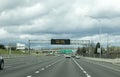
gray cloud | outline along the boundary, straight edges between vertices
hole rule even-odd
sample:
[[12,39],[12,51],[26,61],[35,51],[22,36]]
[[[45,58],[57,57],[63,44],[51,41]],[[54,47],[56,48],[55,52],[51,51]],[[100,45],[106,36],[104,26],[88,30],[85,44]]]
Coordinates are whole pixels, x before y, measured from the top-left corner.
[[111,19],[120,17],[120,11],[117,11],[113,9],[114,10],[108,9],[110,10],[107,9],[105,10],[103,10],[95,14],[91,15],[91,17],[98,19]]
[[11,0],[13,1],[9,0],[0,0],[0,12],[8,10],[15,9],[18,7],[21,7],[30,6],[38,2],[43,1],[41,0]]
[[0,35],[4,36],[1,38],[0,39],[8,38],[27,39],[35,39],[39,38],[43,39],[48,38],[74,38],[78,39],[86,37],[94,37],[99,34],[100,26],[101,28],[101,33],[104,34],[108,33],[113,34],[115,34],[119,36],[120,22],[119,23],[120,17],[120,10],[119,0],[94,0],[59,0],[61,1],[55,0],[11,0],[13,1],[7,0],[0,0],[1,1],[0,6],[0,31],[1,31]]

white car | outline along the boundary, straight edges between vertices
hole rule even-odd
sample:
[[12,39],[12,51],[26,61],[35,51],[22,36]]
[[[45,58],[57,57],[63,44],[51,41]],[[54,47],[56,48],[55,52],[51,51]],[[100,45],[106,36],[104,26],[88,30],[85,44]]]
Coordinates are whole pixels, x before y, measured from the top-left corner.
[[68,58],[72,57],[69,55],[64,55],[66,59],[67,58]]
[[4,67],[4,60],[2,56],[0,56],[0,69],[1,71]]
[[80,56],[75,56],[76,59],[80,59]]

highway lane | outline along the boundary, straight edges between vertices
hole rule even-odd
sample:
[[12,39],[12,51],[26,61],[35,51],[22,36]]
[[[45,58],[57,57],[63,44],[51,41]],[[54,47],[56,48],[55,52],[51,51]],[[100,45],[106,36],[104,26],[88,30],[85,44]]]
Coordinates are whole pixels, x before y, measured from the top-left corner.
[[116,71],[120,71],[120,64],[113,63],[109,62],[97,61],[85,59],[80,59],[83,61],[89,62],[90,63],[99,65],[103,67],[111,69]]
[[5,69],[9,67],[17,67],[21,65],[30,64],[35,63],[39,63],[43,61],[48,61],[52,59],[54,59],[55,56],[51,57],[45,56],[31,56],[33,55],[29,56],[28,55],[25,57],[17,58],[5,59]]
[[0,77],[120,77],[120,66],[117,66],[109,63],[93,61],[91,60],[81,59],[65,58],[63,56],[57,57],[59,56],[44,56],[40,57],[36,56],[28,56],[24,58],[7,59],[5,63],[9,63],[5,65],[5,69],[2,71],[0,71]]
[[115,65],[110,63],[105,62],[95,61],[83,59],[76,59],[76,60],[80,66],[82,66],[84,69],[85,70],[92,76],[90,77],[120,77],[120,66]]
[[5,69],[1,71],[0,72],[0,77],[23,77],[27,75],[27,73],[29,73],[39,68],[42,68],[44,66],[49,65],[49,64],[54,62],[62,58],[63,57],[51,56],[52,57],[45,56],[41,57],[37,56],[26,56],[28,57],[21,58],[5,59]]
[[40,72],[38,73],[34,73],[34,72],[31,74],[27,76],[38,77],[86,77],[86,76],[83,72],[83,71],[79,69],[77,65],[75,64],[73,60],[68,58],[65,58],[63,59],[59,62],[55,63],[55,64],[48,68],[45,68],[45,69],[41,71],[42,70],[35,70]]
[[84,59],[67,59],[65,58],[60,61],[61,62],[56,63],[50,67],[48,68],[44,68],[44,70],[39,69],[28,75],[26,76],[29,77],[120,77],[120,73],[119,66],[118,66],[108,63],[93,61],[88,60]]

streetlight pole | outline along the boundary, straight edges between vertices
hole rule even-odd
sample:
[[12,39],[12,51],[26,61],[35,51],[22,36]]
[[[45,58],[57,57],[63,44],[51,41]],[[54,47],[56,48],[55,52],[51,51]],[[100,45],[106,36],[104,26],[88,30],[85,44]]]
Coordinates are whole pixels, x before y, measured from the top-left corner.
[[108,43],[109,39],[109,35],[107,33],[107,57],[109,57],[109,41]]
[[28,49],[30,55],[30,40],[28,40],[29,48]]
[[[101,25],[99,25],[99,35],[100,47],[100,59],[102,54],[101,49],[102,51],[101,46]],[[99,23],[101,23],[101,20],[98,20]]]

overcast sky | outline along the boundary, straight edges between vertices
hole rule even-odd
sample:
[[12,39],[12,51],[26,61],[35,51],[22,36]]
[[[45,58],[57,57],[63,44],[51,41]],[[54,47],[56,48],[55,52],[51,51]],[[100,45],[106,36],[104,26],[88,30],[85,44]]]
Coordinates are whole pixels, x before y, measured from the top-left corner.
[[[120,0],[0,0],[0,39],[3,40],[12,39],[16,40],[17,39],[21,40],[34,39],[42,39],[40,40],[46,39],[50,40],[52,38],[66,38],[84,40],[91,40],[96,42],[100,40],[100,37],[103,43],[106,43],[108,38],[110,43],[116,43],[114,44],[120,43]],[[99,33],[101,33],[101,36],[99,36]]]

